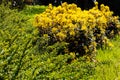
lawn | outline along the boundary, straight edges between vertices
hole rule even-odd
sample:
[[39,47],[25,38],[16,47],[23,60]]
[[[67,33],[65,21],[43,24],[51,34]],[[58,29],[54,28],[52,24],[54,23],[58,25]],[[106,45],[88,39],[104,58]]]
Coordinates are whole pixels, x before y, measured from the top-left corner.
[[114,47],[106,49],[98,49],[98,51],[96,55],[96,59],[98,60],[97,66],[95,68],[96,72],[95,73],[94,80],[119,80],[120,78],[119,74],[120,76],[120,36],[117,36],[115,39],[111,40],[114,45]]

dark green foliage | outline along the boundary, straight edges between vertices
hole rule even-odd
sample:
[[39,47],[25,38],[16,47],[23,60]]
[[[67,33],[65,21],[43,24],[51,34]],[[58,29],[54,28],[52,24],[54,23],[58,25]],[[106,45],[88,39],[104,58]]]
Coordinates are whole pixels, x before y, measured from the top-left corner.
[[1,0],[0,3],[1,4],[5,4],[3,5],[8,6],[12,9],[16,9],[21,10],[24,8],[25,4],[24,5],[24,0]]
[[119,33],[119,28],[117,28],[115,23],[114,22],[110,22],[112,23],[109,23],[107,28],[106,29],[106,35],[108,38],[112,38],[116,36],[115,35]]

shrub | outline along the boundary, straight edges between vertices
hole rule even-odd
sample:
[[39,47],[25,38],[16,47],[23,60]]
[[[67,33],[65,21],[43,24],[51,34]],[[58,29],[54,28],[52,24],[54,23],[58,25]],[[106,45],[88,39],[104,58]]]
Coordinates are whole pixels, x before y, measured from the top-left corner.
[[[63,3],[61,6],[55,7],[50,4],[49,5],[45,12],[44,12],[41,14],[37,14],[35,18],[34,25],[35,26],[39,29],[39,35],[42,36],[46,34],[47,34],[50,39],[50,42],[49,40],[50,45],[55,43],[58,42],[64,42],[68,43],[68,48],[69,52],[75,52],[76,54],[79,53],[79,55],[90,54],[96,52],[96,47],[100,45],[100,46],[104,44],[108,44],[108,36],[112,34],[114,36],[117,32],[118,34],[118,26],[119,20],[118,22],[118,17],[114,16],[112,16],[113,12],[110,11],[108,6],[104,6],[102,3],[100,10],[98,8],[98,3],[96,2],[95,4],[96,6],[89,10],[82,10],[74,4],[71,4]],[[114,28],[112,28],[111,30],[112,24]]]
[[[70,55],[68,54],[63,55],[61,54],[64,49],[66,49],[66,48],[68,44],[65,42],[58,42],[52,45],[48,45],[49,39],[47,35],[45,35],[41,37],[38,36],[38,30],[34,27],[31,25],[33,24],[28,22],[29,19],[21,13],[14,10],[10,10],[9,8],[4,6],[0,6],[0,15],[2,15],[2,17],[0,19],[0,63],[0,80],[7,80],[5,79],[14,80],[29,80],[50,79],[83,79],[85,78],[86,80],[91,76],[94,74],[94,63],[92,63],[86,62],[86,59],[84,58],[79,58],[75,60],[75,58],[74,60],[75,54],[71,52]],[[73,62],[70,64],[71,60]],[[59,54],[59,55],[56,54],[60,53]]]
[[[20,80],[29,80],[34,79],[32,80],[47,79],[71,79],[76,80],[78,79],[87,80],[94,76],[95,72],[95,63],[91,62],[90,63],[90,58],[85,56],[85,58],[83,57],[76,58],[77,53],[68,51],[69,45],[70,43],[66,42],[65,38],[64,41],[60,40],[60,38],[56,39],[53,35],[53,38],[47,34],[45,34],[38,36],[38,33],[39,35],[37,28],[36,28],[31,25],[33,24],[28,22],[29,18],[19,12],[15,11],[16,10],[11,10],[7,7],[3,6],[0,6],[0,17],[1,15],[0,22],[0,79]],[[78,42],[80,37],[85,35],[86,30],[82,30],[78,33],[80,33],[80,36],[76,37],[77,36],[73,37],[73,38],[77,38]],[[68,54],[64,54],[64,55],[61,53],[70,53]],[[93,37],[91,38],[94,38],[94,36],[92,33]],[[72,34],[71,36],[71,37],[68,38],[72,38]],[[91,31],[90,31],[91,33],[93,32]],[[69,46],[72,47],[72,46],[73,45]]]

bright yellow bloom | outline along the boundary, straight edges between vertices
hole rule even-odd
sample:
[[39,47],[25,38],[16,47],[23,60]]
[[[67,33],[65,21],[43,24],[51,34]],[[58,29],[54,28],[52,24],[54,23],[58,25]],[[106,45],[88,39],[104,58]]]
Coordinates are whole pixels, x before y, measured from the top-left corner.
[[[110,11],[109,7],[102,4],[99,11],[98,6],[98,2],[95,2],[95,7],[89,10],[80,10],[82,9],[76,6],[78,5],[72,4],[63,3],[61,6],[55,7],[50,4],[49,5],[45,12],[41,13],[42,14],[37,14],[35,18],[34,26],[36,26],[40,29],[44,31],[44,34],[41,35],[47,34],[51,34],[52,36],[52,37],[56,38],[56,40],[62,41],[70,38],[71,40],[75,40],[75,37],[79,37],[80,35],[80,31],[82,30],[86,31],[85,35],[88,35],[90,33],[91,36],[95,35],[93,34],[95,30],[100,29],[100,34],[96,34],[98,35],[94,36],[94,39],[97,39],[97,37],[101,37],[104,33],[105,35],[105,30],[110,22],[116,23],[116,24],[118,28],[118,24],[120,28],[120,24],[118,18],[119,17],[112,16],[113,14],[114,13]],[[89,52],[89,47],[85,46],[84,48],[86,52]],[[90,45],[90,47],[94,45],[95,46],[97,46],[96,42],[92,42]],[[107,42],[107,39],[103,39],[102,42],[105,43]],[[78,42],[76,42],[75,44],[77,47],[78,43]],[[70,35],[70,37],[68,36],[66,35]],[[110,43],[109,45],[111,45]]]
[[75,36],[75,32],[74,31],[70,31],[70,35],[73,36]]
[[60,42],[61,41],[65,39],[67,37],[66,34],[62,33],[64,32],[60,32],[55,35],[59,38]]
[[75,58],[76,57],[75,52],[70,52],[70,55],[73,57],[71,58]]
[[85,25],[84,25],[82,25],[81,30],[85,30],[86,32],[87,28]]
[[52,4],[49,4],[48,7],[48,9],[52,9],[53,8]]
[[110,42],[109,41],[108,46],[113,47],[115,46]]
[[52,29],[52,33],[55,33],[59,30],[57,28],[53,27]]

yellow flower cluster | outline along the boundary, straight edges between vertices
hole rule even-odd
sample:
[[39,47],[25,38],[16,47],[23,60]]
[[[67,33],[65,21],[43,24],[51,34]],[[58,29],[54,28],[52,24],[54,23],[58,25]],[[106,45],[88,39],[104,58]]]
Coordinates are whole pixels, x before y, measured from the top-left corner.
[[66,2],[61,5],[62,6],[55,7],[50,4],[49,5],[45,12],[41,13],[43,14],[38,14],[36,15],[34,25],[38,27],[38,28],[42,28],[42,30],[46,29],[46,34],[47,32],[51,32],[56,35],[55,36],[59,38],[59,40],[63,40],[68,36],[66,35],[75,36],[77,34],[77,30],[82,30],[87,31],[88,29],[90,30],[96,27],[96,26],[102,30],[106,28],[107,27],[107,23],[113,20],[115,21],[119,19],[118,18],[112,16],[113,12],[110,11],[108,6],[104,6],[102,3],[100,10],[98,8],[98,4],[96,1],[96,6],[89,10],[83,10],[82,12],[81,8],[77,7],[76,4],[67,4]]
[[[108,39],[106,35],[106,31],[109,27],[110,23],[115,23],[113,24],[117,25],[115,26],[120,28],[120,23],[117,16],[113,16],[113,12],[111,11],[110,10],[108,6],[104,6],[103,3],[100,7],[100,9],[98,9],[98,4],[99,3],[95,2],[95,7],[94,7],[91,9],[87,10],[83,10],[75,4],[68,4],[65,2],[60,6],[56,7],[49,4],[48,8],[42,13],[40,14],[36,14],[35,17],[34,26],[35,26],[39,29],[40,35],[45,36],[47,33],[47,36],[51,37],[53,40],[50,41],[53,43],[55,43],[51,41],[64,41],[68,43],[69,43],[69,48],[71,49],[66,49],[72,52],[76,51],[74,52],[83,53],[81,54],[87,53],[96,52],[96,46],[102,45],[104,44],[108,44],[109,46],[113,46],[112,45],[109,41],[108,43]],[[115,34],[111,32],[110,35]]]

